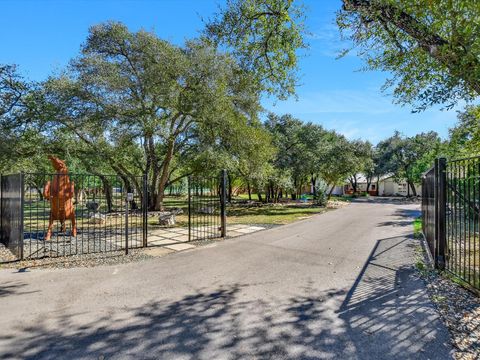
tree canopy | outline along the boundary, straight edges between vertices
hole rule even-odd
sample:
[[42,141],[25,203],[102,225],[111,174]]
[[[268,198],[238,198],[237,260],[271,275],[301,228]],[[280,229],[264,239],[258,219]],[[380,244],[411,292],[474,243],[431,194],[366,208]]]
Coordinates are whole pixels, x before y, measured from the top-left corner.
[[417,195],[415,184],[421,183],[421,175],[431,167],[435,158],[440,154],[441,148],[441,141],[437,133],[432,131],[427,133],[422,133],[409,137],[402,136],[398,131],[393,136],[381,141],[377,146],[377,148],[383,163],[383,171],[386,173],[392,173],[397,181],[405,180],[411,190],[413,195]]
[[461,100],[471,100],[480,95],[480,37],[480,7],[477,0],[448,1],[448,0],[421,2],[414,0],[393,1],[389,0],[343,0],[343,8],[338,12],[337,22],[345,38],[351,41],[357,55],[364,59],[367,69],[389,71],[392,75],[383,88],[393,88],[393,94],[398,102],[404,104],[413,104],[418,111],[435,104],[445,104],[449,108]]
[[219,13],[207,22],[205,33],[207,39],[214,44],[227,47],[238,61],[242,69],[253,73],[258,86],[270,93],[284,99],[295,93],[295,88],[298,82],[298,51],[306,46],[304,39],[304,13],[301,6],[294,4],[294,0],[228,0],[226,6],[220,9]]

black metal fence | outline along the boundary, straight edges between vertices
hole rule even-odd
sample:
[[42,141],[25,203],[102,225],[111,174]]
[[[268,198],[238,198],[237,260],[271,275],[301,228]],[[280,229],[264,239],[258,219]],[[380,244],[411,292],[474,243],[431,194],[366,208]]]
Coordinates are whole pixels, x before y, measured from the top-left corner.
[[147,177],[126,178],[114,175],[68,174],[36,174],[32,173],[1,176],[0,185],[0,240],[19,259],[25,259],[114,252],[147,246],[150,230],[160,231],[166,239],[179,239],[178,234],[188,234],[188,241],[224,237],[226,233],[225,203],[226,199],[226,172],[219,177],[191,177],[185,183],[172,188],[166,188],[167,206],[176,206],[174,212],[181,209],[180,221],[172,224],[163,224],[158,218],[169,213],[168,209],[161,212],[148,212]]
[[423,198],[422,203],[423,225],[423,231],[433,257],[438,268],[445,269],[476,289],[480,289],[480,238],[479,234],[480,212],[480,157],[467,158],[449,161],[442,159],[437,160],[433,169],[426,173],[423,180]]
[[422,229],[430,251],[430,255],[435,253],[435,214],[436,216],[435,207],[435,168],[433,167],[428,171],[424,175],[422,186]]
[[[118,176],[112,175],[68,174],[24,174],[23,219],[23,254],[25,258],[65,256],[110,252],[142,247],[144,242],[145,212],[146,208],[142,193],[128,182]],[[143,180],[140,176],[136,182],[142,184]]]
[[188,226],[189,231],[188,233],[189,241],[217,238],[218,237],[225,237],[226,225],[226,214],[225,210],[226,196],[226,173],[222,171],[222,175],[219,178],[189,177],[189,190],[188,215],[189,213]]

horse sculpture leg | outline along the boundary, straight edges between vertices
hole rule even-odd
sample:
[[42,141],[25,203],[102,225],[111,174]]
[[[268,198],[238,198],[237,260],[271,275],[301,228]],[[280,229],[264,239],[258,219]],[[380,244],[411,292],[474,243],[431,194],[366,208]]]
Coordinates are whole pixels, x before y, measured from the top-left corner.
[[71,218],[70,218],[72,226],[72,236],[75,237],[77,236],[77,230],[76,223],[75,214],[72,214]]
[[49,241],[51,239],[53,224],[54,221],[51,215],[49,219],[49,224],[46,236],[45,237],[45,241]]

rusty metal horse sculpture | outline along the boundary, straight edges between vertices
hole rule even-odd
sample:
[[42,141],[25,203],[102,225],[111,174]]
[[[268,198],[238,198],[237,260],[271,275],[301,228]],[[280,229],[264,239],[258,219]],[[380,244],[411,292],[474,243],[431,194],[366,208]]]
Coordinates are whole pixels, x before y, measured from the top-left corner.
[[53,156],[48,157],[57,173],[53,177],[52,181],[47,182],[44,188],[44,195],[45,199],[50,201],[51,206],[48,230],[45,239],[47,241],[51,239],[53,224],[55,220],[60,221],[62,227],[62,231],[66,232],[66,220],[70,220],[72,225],[72,236],[76,236],[77,232],[75,216],[75,212],[73,204],[74,192],[74,182],[70,181],[68,174],[68,169],[65,162]]

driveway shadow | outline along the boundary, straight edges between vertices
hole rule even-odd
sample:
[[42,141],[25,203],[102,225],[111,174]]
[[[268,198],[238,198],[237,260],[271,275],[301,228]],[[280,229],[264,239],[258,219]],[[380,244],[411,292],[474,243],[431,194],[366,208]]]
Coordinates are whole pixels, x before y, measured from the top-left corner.
[[36,323],[23,326],[13,325],[9,334],[0,336],[0,359],[23,358],[48,359],[61,357],[92,359],[140,358],[153,359],[361,359],[451,359],[448,333],[439,320],[426,294],[422,280],[415,275],[411,257],[417,244],[414,239],[406,237],[393,237],[379,240],[351,288],[317,291],[312,281],[301,291],[288,297],[251,296],[250,288],[260,284],[235,284],[220,286],[215,290],[199,289],[177,300],[154,301],[135,308],[106,308],[105,316],[86,321],[90,314],[50,314]]
[[381,359],[385,358],[424,359],[452,359],[452,352],[448,331],[438,317],[437,313],[426,292],[425,285],[418,275],[413,265],[416,248],[421,245],[411,236],[401,236],[378,240],[368,259],[340,307],[339,314],[340,318],[345,320],[354,342],[364,346],[356,346],[361,358]]
[[[5,282],[0,284],[0,298],[10,296],[15,296],[29,294],[37,292],[38,291],[24,291],[21,289],[28,285],[26,284],[21,282],[15,281],[11,281],[9,282]],[[7,311],[6,309],[2,309],[2,311]]]
[[[70,307],[66,313],[53,312],[28,325],[12,324],[0,334],[0,359],[30,358],[35,359],[67,358],[72,359],[139,359],[372,359],[452,359],[452,351],[448,332],[440,320],[426,293],[424,284],[414,269],[415,250],[420,244],[414,237],[398,236],[378,240],[351,288],[334,288],[327,290],[318,290],[314,281],[309,281],[305,287],[282,297],[268,295],[259,284],[245,283],[224,284],[213,289],[198,288],[180,298],[159,300],[128,308],[106,304],[102,315],[86,313],[80,314]],[[14,288],[5,287],[4,294],[14,296]],[[251,291],[254,286],[259,286],[258,291]]]

